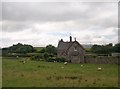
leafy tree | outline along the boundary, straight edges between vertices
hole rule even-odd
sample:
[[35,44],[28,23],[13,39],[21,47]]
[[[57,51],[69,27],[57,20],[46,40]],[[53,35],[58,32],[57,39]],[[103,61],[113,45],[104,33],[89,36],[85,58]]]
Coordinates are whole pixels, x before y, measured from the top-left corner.
[[2,56],[6,56],[8,53],[8,48],[2,48]]
[[117,52],[120,53],[120,43],[119,43],[115,44],[115,46],[113,48],[113,52]]
[[50,54],[56,54],[57,53],[57,49],[53,46],[51,45],[47,45],[45,51]]
[[[7,49],[7,52],[10,53],[25,53],[23,54],[33,52],[36,50],[30,45],[28,45],[24,44],[24,45],[20,43],[17,44],[12,46]],[[4,48],[3,50],[5,50]]]
[[111,42],[110,44],[104,45],[93,45],[91,49],[91,50],[93,53],[102,54],[110,54],[112,51],[113,46]]
[[49,56],[49,54],[48,53],[44,53],[44,57],[46,60]]

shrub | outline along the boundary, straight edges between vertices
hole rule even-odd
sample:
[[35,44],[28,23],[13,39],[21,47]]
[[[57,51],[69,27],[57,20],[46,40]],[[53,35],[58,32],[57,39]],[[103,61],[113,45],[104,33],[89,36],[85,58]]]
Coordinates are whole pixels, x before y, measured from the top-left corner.
[[48,53],[44,53],[44,57],[45,59],[49,58],[49,54]]
[[50,57],[50,56],[47,58],[45,58],[45,61],[50,62],[55,62],[53,61],[61,62],[65,62],[66,59],[62,57]]
[[49,57],[44,60],[48,62],[52,62],[56,61],[56,58],[55,57]]
[[65,62],[66,59],[62,57],[57,57],[56,60],[58,62]]
[[33,55],[35,56],[31,56],[30,59],[32,60],[39,61],[43,61],[42,58],[43,60],[43,56],[41,55]]

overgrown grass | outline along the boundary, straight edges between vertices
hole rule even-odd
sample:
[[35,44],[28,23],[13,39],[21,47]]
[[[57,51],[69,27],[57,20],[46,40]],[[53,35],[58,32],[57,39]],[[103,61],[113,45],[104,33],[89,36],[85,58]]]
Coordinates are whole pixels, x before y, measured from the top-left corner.
[[[68,63],[67,65],[62,64],[64,63],[60,63],[54,62],[56,63],[51,62],[37,61],[28,61],[24,64],[20,62],[16,59],[11,60],[7,58],[3,58],[3,83],[2,81],[3,87],[117,87],[118,85],[118,66],[113,64],[72,64]],[[102,68],[102,71],[97,71],[98,66]],[[83,67],[80,66],[83,65]]]

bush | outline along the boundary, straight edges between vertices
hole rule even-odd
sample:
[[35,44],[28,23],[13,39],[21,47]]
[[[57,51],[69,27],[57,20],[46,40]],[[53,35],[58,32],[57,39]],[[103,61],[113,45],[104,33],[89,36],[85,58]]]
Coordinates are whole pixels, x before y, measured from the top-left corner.
[[48,53],[44,53],[44,57],[45,59],[49,58],[49,54]]
[[49,57],[44,60],[48,62],[52,62],[56,61],[56,58],[55,57]]
[[45,61],[50,62],[55,62],[53,61],[61,62],[65,62],[66,59],[62,57],[49,57],[45,59]]
[[57,57],[56,60],[58,62],[65,62],[66,59],[62,57]]
[[31,56],[30,59],[32,60],[39,61],[43,61],[43,56],[41,55],[33,55],[35,56]]

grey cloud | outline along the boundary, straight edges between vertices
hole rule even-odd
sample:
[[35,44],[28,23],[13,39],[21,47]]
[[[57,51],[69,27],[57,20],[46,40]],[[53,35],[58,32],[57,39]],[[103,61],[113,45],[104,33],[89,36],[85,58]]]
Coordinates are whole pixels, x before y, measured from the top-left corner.
[[[16,34],[17,33],[21,31],[21,33],[27,30],[30,30],[30,37],[31,35],[31,34],[40,35],[46,34],[47,30],[48,32],[49,34],[45,37],[49,39],[48,35],[53,35],[53,36],[58,35],[62,37],[63,35],[67,35],[65,34],[59,34],[59,32],[66,33],[66,32],[70,32],[73,34],[80,33],[78,34],[77,34],[80,39],[78,40],[81,40],[82,39],[82,42],[86,42],[87,43],[90,39],[91,42],[94,38],[98,39],[104,37],[105,39],[109,39],[109,34],[103,36],[101,33],[104,33],[104,30],[109,30],[106,28],[112,28],[110,27],[117,28],[117,6],[116,4],[118,3],[86,3],[70,2],[72,3],[64,2],[42,2],[38,3],[32,2],[3,2],[2,5],[3,6],[2,10],[3,28],[3,32],[13,32],[15,36]],[[110,34],[111,37],[115,36],[117,34],[116,30],[113,30],[113,32],[111,32],[115,34]],[[83,35],[88,35],[82,38],[84,39],[81,38],[80,32],[83,32]],[[11,43],[14,42],[18,42],[17,38],[16,37],[16,41],[11,41]],[[33,25],[38,24],[38,28]],[[91,36],[95,34],[97,34],[97,36]],[[31,43],[35,43],[34,39]],[[12,37],[13,36],[8,36],[11,37],[10,39],[12,39]],[[51,34],[49,32],[53,32]],[[28,38],[26,42],[29,40]],[[5,41],[4,41],[4,42],[8,43]],[[40,42],[43,43],[43,42],[44,41]],[[52,42],[53,44],[55,43],[53,42]],[[50,24],[45,24],[48,23]],[[88,39],[86,38],[89,38],[89,40]],[[26,41],[21,41],[24,42]]]
[[[80,18],[80,16],[84,16],[84,14],[79,10],[81,10],[80,6],[76,8],[73,8],[77,6],[74,6],[68,3],[27,3],[23,2],[25,3],[3,3],[3,19],[6,20],[12,20],[25,21],[29,20],[28,21],[30,20],[35,21],[58,21],[69,20],[73,19],[71,20],[75,19],[73,20]],[[86,7],[81,7],[84,8]]]
[[[97,16],[95,15],[102,14],[102,11],[106,10],[111,11],[112,8],[114,8],[114,5],[111,7],[112,4],[100,3],[54,3],[56,2],[52,3],[31,3],[26,2],[22,3],[23,2],[19,3],[17,2],[13,3],[7,2],[9,3],[3,3],[3,19],[5,20],[9,20],[26,21],[60,21],[73,20],[77,20],[92,19]],[[98,17],[97,19],[99,19]],[[106,13],[107,15],[107,12]],[[109,15],[108,16],[109,18]]]
[[2,3],[0,1],[0,22],[2,19]]
[[[7,21],[5,20],[20,22],[20,21],[23,22],[23,21],[26,22],[30,21],[35,22],[48,22],[55,21],[53,22],[60,21],[62,22],[67,21],[76,21],[77,24],[82,24],[81,28],[82,27],[85,28],[94,25],[94,26],[97,25],[105,27],[117,27],[117,18],[114,17],[117,17],[117,13],[116,4],[112,3],[78,3],[74,2],[74,3],[61,2],[61,3],[56,2],[50,3],[52,2],[43,3],[39,3],[31,2],[33,3],[27,2],[14,2],[10,3],[10,2],[5,3],[4,1],[3,6],[2,12],[3,16],[3,20]],[[104,15],[107,15],[105,18]],[[111,13],[113,14],[110,14]]]
[[31,28],[31,24],[29,23],[24,22],[26,23],[22,22],[18,22],[12,21],[3,21],[2,26],[2,31],[11,32],[13,32],[18,31],[16,32],[21,31]]

